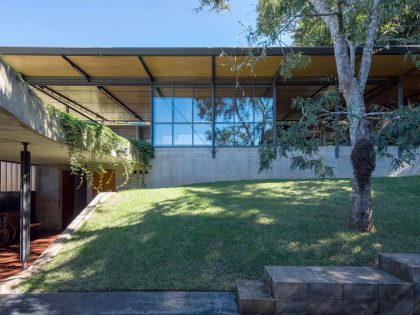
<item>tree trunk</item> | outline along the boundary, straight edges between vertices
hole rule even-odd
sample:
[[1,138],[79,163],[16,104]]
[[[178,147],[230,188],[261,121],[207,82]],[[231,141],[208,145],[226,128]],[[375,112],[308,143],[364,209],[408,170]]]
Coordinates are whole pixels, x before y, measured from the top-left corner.
[[371,175],[375,168],[375,157],[374,146],[370,139],[369,129],[366,121],[363,116],[366,114],[363,93],[359,89],[357,82],[353,81],[349,86],[351,87],[343,93],[346,100],[348,111],[354,115],[349,117],[351,142],[353,146],[351,154],[351,159],[353,168],[352,199],[352,206],[349,221],[349,225],[359,231],[367,232],[373,230],[373,213],[371,193]]
[[359,231],[364,232],[370,232],[373,228],[373,212],[371,194],[371,187],[370,176],[369,180],[361,186],[356,178],[353,178],[352,189],[352,207],[350,216],[349,221],[349,225],[353,228]]

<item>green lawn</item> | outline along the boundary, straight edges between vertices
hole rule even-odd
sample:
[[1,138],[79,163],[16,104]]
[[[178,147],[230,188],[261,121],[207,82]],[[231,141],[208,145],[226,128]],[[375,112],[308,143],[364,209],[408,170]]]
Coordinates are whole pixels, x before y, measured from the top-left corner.
[[380,178],[373,180],[374,214],[376,230],[369,234],[359,234],[349,229],[346,224],[350,203],[350,180],[244,181],[194,185],[176,188],[123,191],[111,198],[91,218],[50,264],[21,286],[27,290],[107,290],[130,289],[161,290],[233,290],[234,280],[239,278],[258,279],[263,276],[263,265],[375,265],[377,252],[420,252],[420,177]]

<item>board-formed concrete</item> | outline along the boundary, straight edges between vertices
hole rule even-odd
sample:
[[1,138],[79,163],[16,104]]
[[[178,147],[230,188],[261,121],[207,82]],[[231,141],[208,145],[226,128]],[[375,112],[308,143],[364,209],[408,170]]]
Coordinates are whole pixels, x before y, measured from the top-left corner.
[[[167,187],[197,183],[207,182],[260,179],[282,179],[305,178],[315,178],[314,172],[310,170],[304,171],[290,171],[290,159],[279,159],[274,162],[271,170],[259,172],[259,160],[258,147],[226,147],[217,149],[216,157],[212,159],[211,148],[179,148],[175,147],[163,148],[157,147],[155,151],[155,159],[151,160],[152,166],[146,182],[149,187]],[[349,178],[353,177],[350,157],[351,147],[340,147],[340,158],[335,158],[333,146],[320,147],[319,156],[325,161],[325,165],[333,166],[336,178]],[[412,166],[408,166],[395,172],[391,170],[389,159],[378,159],[376,169],[372,176],[420,175],[420,163],[416,163]],[[390,153],[397,154],[397,147],[390,147]]]

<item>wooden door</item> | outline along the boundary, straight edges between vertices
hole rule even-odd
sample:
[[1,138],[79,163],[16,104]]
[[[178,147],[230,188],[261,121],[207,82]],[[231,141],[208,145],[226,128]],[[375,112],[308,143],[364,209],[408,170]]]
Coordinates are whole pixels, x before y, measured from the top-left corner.
[[102,186],[100,183],[101,178],[99,174],[100,173],[95,172],[93,176],[93,180],[92,193],[94,198],[99,192],[114,192],[116,191],[115,170],[111,169],[107,169],[105,174],[103,175],[102,180]]
[[74,177],[70,171],[62,170],[62,198],[61,202],[62,212],[62,228],[64,229],[70,224],[74,217]]

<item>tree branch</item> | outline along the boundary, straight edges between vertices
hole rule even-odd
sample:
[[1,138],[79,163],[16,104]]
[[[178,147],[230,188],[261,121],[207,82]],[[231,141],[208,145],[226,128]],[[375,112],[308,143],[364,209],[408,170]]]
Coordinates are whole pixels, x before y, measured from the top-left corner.
[[359,71],[358,80],[360,90],[364,90],[366,84],[370,69],[371,65],[372,55],[373,48],[376,37],[379,20],[379,15],[380,11],[379,7],[380,3],[380,0],[373,0],[370,16],[370,18],[367,30],[367,34],[363,50],[361,64]]

